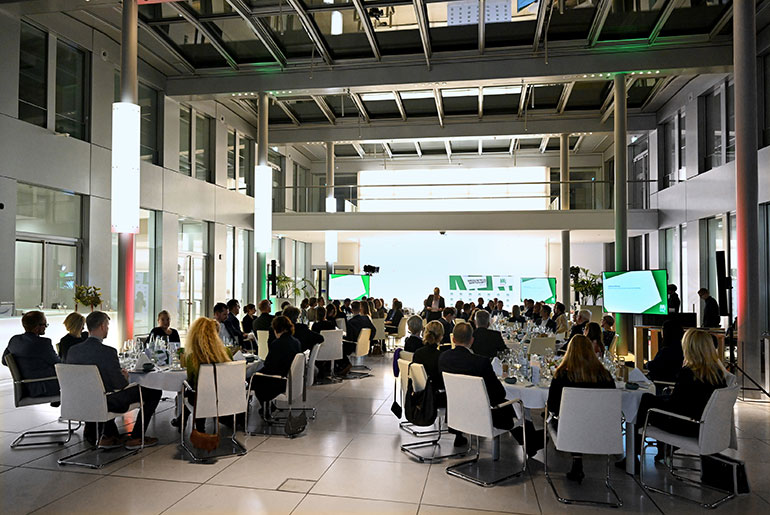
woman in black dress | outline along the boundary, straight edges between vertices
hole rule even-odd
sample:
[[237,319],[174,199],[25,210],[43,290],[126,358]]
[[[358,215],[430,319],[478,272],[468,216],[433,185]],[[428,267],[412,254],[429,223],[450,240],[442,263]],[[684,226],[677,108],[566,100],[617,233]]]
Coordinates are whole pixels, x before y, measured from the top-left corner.
[[59,356],[62,361],[66,360],[68,350],[73,346],[84,341],[88,338],[88,333],[83,331],[85,323],[85,318],[81,314],[74,312],[68,315],[63,322],[68,333],[60,341],[58,347]]
[[150,333],[151,337],[166,339],[169,343],[180,343],[181,341],[178,333],[176,329],[170,327],[170,316],[167,310],[163,310],[158,313],[158,326],[152,329]]

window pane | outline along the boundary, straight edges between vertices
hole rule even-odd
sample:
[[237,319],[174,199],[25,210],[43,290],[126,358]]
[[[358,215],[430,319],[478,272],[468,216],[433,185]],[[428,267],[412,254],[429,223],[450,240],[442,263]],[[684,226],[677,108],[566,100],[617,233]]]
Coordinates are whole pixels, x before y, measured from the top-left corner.
[[17,200],[16,231],[52,236],[60,236],[76,238],[81,237],[81,201],[80,196],[54,190],[19,183],[17,189]]
[[225,295],[225,300],[233,299],[234,287],[235,251],[235,229],[232,227],[227,227],[226,234],[226,241],[225,264],[226,272]]
[[45,298],[46,308],[53,308],[55,304],[72,306],[74,302],[74,286],[77,282],[77,247],[70,245],[47,244],[45,255]]
[[140,210],[140,231],[136,236],[135,303],[134,332],[138,334],[148,333],[155,325],[154,301],[155,285],[156,234],[155,229],[155,215],[154,211]]
[[208,181],[210,164],[210,118],[202,115],[196,115],[196,122],[195,153],[195,177],[200,180]]
[[43,127],[47,126],[47,37],[45,33],[23,22],[21,26],[20,49],[19,89],[19,119]]
[[56,69],[56,132],[67,133],[71,136],[83,140],[87,140],[87,72],[86,53],[59,40],[57,44]]
[[233,191],[236,187],[237,181],[235,163],[235,142],[236,138],[235,131],[228,131],[227,136],[227,188]]
[[285,157],[271,149],[268,152],[268,162],[273,165],[273,212],[284,212],[285,208],[285,175]]
[[182,106],[180,109],[180,113],[179,156],[179,167],[180,173],[190,176],[191,174],[190,148],[191,132],[191,113],[190,108]]
[[158,93],[153,89],[140,83],[139,86],[139,103],[141,110],[141,137],[140,150],[142,159],[153,163],[158,164],[158,140],[157,136],[158,132]]
[[679,145],[680,151],[679,160],[680,158],[679,180],[682,181],[686,180],[686,114],[683,109],[679,114]]
[[729,219],[730,224],[729,229],[730,247],[729,252],[730,256],[729,271],[732,287],[731,294],[732,310],[733,316],[736,316],[737,312],[738,286],[737,275],[738,258],[736,225],[737,221],[735,214],[730,214]]
[[674,182],[677,174],[676,165],[676,155],[678,144],[675,132],[675,124],[673,120],[668,120],[663,127],[663,138],[664,148],[663,155],[664,159],[663,174],[661,185],[662,188],[667,188]]
[[252,140],[244,137],[239,137],[238,140],[239,164],[238,181],[238,191],[244,194],[252,194],[253,161],[252,156]]
[[727,162],[733,161],[735,158],[735,128],[734,89],[734,85],[730,84],[727,88],[727,95],[726,99],[727,105],[727,146],[726,148],[727,152],[726,158]]
[[208,253],[208,230],[207,223],[203,222],[185,219],[180,219],[179,224],[178,249],[180,253],[186,252],[203,253]]
[[687,304],[690,294],[688,282],[688,266],[687,233],[687,224],[682,224],[680,227],[680,235],[681,253],[680,255],[681,271],[680,298],[682,303],[682,312],[690,312],[692,306]]
[[29,309],[36,308],[42,305],[42,275],[43,265],[42,261],[43,251],[43,244],[23,241],[15,241],[15,309]]
[[249,265],[250,247],[249,243],[250,237],[250,231],[242,229],[237,229],[236,251],[235,274],[235,288],[234,297],[244,303],[246,303],[249,295],[249,282],[251,279],[251,268]]
[[721,110],[721,96],[718,90],[706,97],[706,124],[705,147],[705,171],[709,170],[722,164],[722,158],[721,153],[722,149]]
[[665,247],[665,266],[668,276],[668,284],[678,284],[678,272],[675,268],[674,245],[674,228],[669,228],[664,231],[665,241],[664,239]]
[[724,250],[723,225],[722,217],[718,218],[712,218],[707,221],[708,245],[708,288],[712,295],[716,298],[717,286],[716,259],[716,251]]

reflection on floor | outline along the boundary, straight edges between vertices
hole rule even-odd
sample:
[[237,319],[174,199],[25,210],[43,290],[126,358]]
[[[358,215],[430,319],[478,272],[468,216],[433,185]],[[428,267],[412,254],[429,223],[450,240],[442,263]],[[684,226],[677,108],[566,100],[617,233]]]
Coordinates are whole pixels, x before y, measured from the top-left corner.
[[[237,512],[282,514],[338,513],[446,514],[481,513],[551,513],[576,512],[594,513],[601,508],[559,505],[543,477],[542,452],[529,462],[528,474],[486,490],[447,475],[444,469],[454,461],[431,464],[416,463],[399,451],[399,444],[416,439],[398,429],[398,422],[390,411],[393,392],[393,376],[389,358],[368,358],[375,377],[313,388],[309,395],[319,411],[303,436],[291,440],[281,436],[242,436],[250,452],[243,457],[222,459],[212,464],[191,464],[179,455],[176,432],[168,423],[173,414],[172,402],[163,400],[149,433],[161,439],[161,445],[97,471],[77,467],[59,468],[57,458],[80,447],[79,435],[66,450],[53,448],[14,450],[8,448],[19,432],[35,427],[59,427],[58,410],[47,407],[14,408],[10,382],[0,382],[0,511],[5,514],[43,512],[223,513]],[[735,513],[770,513],[770,405],[740,402],[735,410],[740,442],[736,455],[745,461],[753,491],[721,506],[716,512]],[[623,512],[668,513],[701,512],[696,505],[644,492],[633,479],[613,467],[613,481],[624,502]],[[605,492],[602,480],[603,458],[586,458],[586,478],[580,488],[558,481],[563,494],[602,498]],[[566,471],[569,457],[553,454],[553,470]],[[510,451],[513,440],[507,435],[503,442],[503,454]]]

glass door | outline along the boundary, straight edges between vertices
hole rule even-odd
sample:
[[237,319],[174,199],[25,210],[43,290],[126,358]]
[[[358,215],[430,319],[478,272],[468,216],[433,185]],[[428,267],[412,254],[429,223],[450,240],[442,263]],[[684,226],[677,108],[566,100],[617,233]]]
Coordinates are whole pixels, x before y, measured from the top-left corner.
[[15,269],[15,301],[16,309],[61,309],[74,306],[74,285],[76,284],[78,267],[78,248],[76,244],[41,241],[16,240],[15,245],[16,252]]
[[179,328],[180,332],[186,332],[192,322],[201,316],[205,316],[206,264],[206,256],[191,254],[184,254],[179,256],[178,263]]

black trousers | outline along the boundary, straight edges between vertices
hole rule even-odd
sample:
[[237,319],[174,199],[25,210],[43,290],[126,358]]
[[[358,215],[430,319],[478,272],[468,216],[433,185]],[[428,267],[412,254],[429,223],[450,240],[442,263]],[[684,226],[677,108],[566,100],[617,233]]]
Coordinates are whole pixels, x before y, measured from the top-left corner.
[[277,396],[286,391],[286,379],[255,375],[252,380],[251,387],[260,403],[268,402],[276,398]]
[[[141,423],[142,408],[139,412],[130,438],[141,438],[149,425],[162,396],[163,391],[135,386],[112,394],[107,397],[107,406],[109,411],[116,413],[125,413],[132,404],[140,401],[140,388],[143,401],[144,421],[144,427]],[[96,441],[102,427],[100,423],[86,422],[84,429],[84,438],[89,441]],[[103,433],[107,436],[119,436],[119,431],[113,419],[103,423]]]
[[441,317],[441,313],[440,311],[436,312],[429,311],[428,310],[426,319],[429,323],[430,321],[439,320]]

